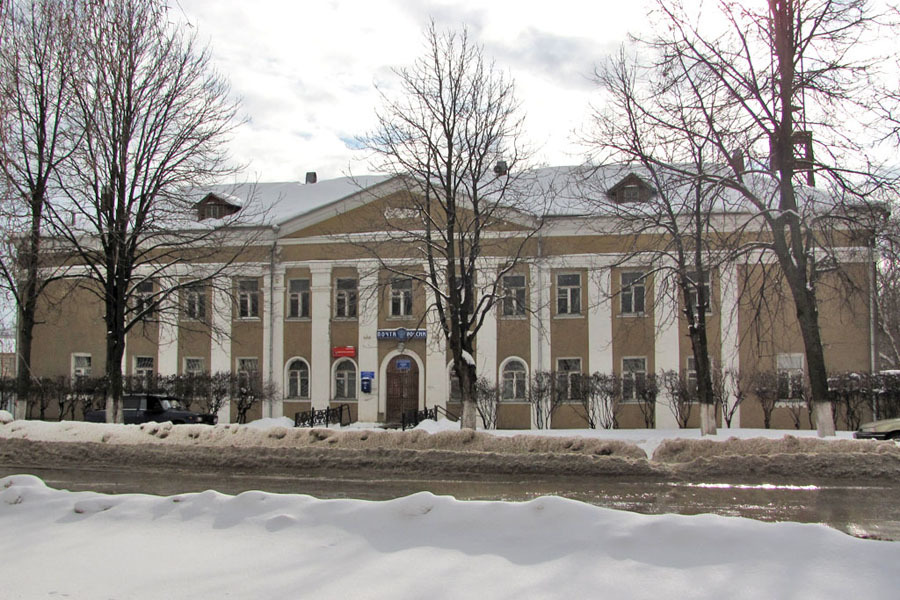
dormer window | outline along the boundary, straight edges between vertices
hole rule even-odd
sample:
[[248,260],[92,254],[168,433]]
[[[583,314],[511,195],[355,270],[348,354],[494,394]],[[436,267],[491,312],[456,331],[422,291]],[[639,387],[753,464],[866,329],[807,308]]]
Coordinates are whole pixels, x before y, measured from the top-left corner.
[[607,191],[607,195],[614,201],[618,203],[634,203],[646,201],[650,199],[654,193],[654,189],[638,176],[632,172]]
[[636,202],[640,201],[640,188],[636,185],[626,185],[622,190],[622,198],[623,202]]
[[214,193],[210,193],[202,200],[195,205],[198,212],[198,219],[202,221],[206,219],[219,219],[227,217],[234,214],[240,210],[240,206],[235,198],[235,202],[230,202],[226,199]]

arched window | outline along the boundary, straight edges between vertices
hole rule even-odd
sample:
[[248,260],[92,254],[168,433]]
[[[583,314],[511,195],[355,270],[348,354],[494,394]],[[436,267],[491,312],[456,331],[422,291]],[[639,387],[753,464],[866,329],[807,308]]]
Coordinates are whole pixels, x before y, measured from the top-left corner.
[[305,361],[299,359],[295,359],[288,365],[288,373],[287,396],[291,398],[309,398],[309,368]]
[[352,361],[345,359],[338,364],[335,370],[335,399],[356,399],[356,367]]
[[526,397],[526,369],[524,364],[518,360],[511,360],[504,365],[502,375],[502,391],[501,396],[502,400],[517,401],[524,401]]

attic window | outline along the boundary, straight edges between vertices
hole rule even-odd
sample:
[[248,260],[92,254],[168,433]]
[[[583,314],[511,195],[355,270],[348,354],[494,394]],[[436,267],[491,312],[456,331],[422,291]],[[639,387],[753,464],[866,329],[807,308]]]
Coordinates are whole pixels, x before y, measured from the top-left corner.
[[640,201],[640,188],[636,185],[627,185],[622,188],[622,202],[636,202]]
[[219,219],[227,217],[239,211],[240,207],[223,200],[211,194],[197,205],[198,213],[198,219],[202,221],[206,219]]
[[218,219],[225,215],[225,208],[222,204],[210,203],[201,208],[201,219],[211,219],[209,218]]

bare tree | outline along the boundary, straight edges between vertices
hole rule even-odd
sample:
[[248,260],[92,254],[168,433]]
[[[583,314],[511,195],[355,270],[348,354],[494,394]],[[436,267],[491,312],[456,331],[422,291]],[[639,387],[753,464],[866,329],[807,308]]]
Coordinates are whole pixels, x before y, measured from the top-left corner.
[[[866,118],[884,95],[877,76],[878,58],[871,55],[879,44],[871,43],[885,16],[874,12],[864,0],[841,2],[802,2],[798,0],[770,0],[766,9],[747,8],[740,4],[720,2],[721,20],[698,19],[678,2],[658,2],[654,14],[659,25],[656,37],[646,41],[648,68],[664,83],[659,93],[670,94],[694,119],[671,120],[664,113],[656,121],[657,135],[679,140],[694,138],[721,169],[700,171],[691,160],[672,161],[670,155],[651,158],[682,175],[726,190],[740,199],[760,234],[749,239],[745,250],[763,250],[773,256],[784,275],[803,340],[820,435],[833,435],[827,397],[827,376],[818,318],[818,291],[825,273],[837,272],[845,260],[866,261],[867,257],[847,257],[839,252],[848,245],[865,245],[873,220],[870,203],[893,182],[873,157],[873,143],[883,137]],[[700,23],[725,22],[725,28],[708,32]]]
[[497,429],[498,414],[499,388],[483,377],[479,377],[476,383],[476,403],[478,415],[481,419],[483,428],[487,430]]
[[78,16],[75,5],[65,0],[41,0],[31,3],[17,3],[2,7],[2,26],[5,38],[0,50],[0,93],[3,108],[0,119],[0,166],[4,190],[0,210],[3,229],[0,252],[0,283],[14,299],[18,314],[17,359],[17,396],[22,399],[28,398],[32,378],[31,361],[33,334],[39,297],[45,288],[62,274],[61,269],[53,269],[43,255],[42,240],[46,227],[46,204],[54,189],[60,166],[77,146],[79,135],[72,131],[69,116],[75,106],[72,84],[78,62],[76,58],[75,28]]
[[691,415],[692,409],[696,401],[697,392],[692,383],[688,378],[681,373],[674,371],[668,371],[661,374],[664,388],[666,389],[670,409],[675,418],[678,425],[682,429],[687,427]]
[[635,398],[646,428],[651,429],[655,428],[655,421],[656,405],[659,388],[657,375],[651,373],[641,378],[634,381]]
[[779,397],[778,380],[777,374],[772,371],[759,371],[752,373],[749,377],[749,386],[760,405],[763,413],[764,428],[768,429],[771,428],[771,417]]
[[730,429],[735,414],[748,395],[749,374],[742,374],[739,370],[723,369],[719,367],[713,370],[713,389],[722,412],[722,417],[726,425]]
[[[389,240],[404,248],[405,259],[385,260],[384,245],[369,248],[384,270],[423,283],[433,300],[426,310],[435,312],[439,331],[446,342],[460,386],[463,409],[461,428],[475,428],[475,387],[478,376],[474,358],[475,338],[502,293],[502,279],[520,263],[524,247],[540,225],[522,194],[536,187],[522,183],[525,156],[520,145],[522,123],[513,83],[483,56],[482,48],[470,40],[467,32],[440,32],[432,22],[426,32],[426,53],[410,67],[396,70],[401,92],[396,97],[383,91],[377,129],[364,140],[373,157],[375,170],[401,175],[408,187],[405,203],[385,218]],[[516,232],[515,236],[498,234],[499,229]],[[503,257],[493,262],[485,257]]]
[[[122,363],[125,335],[147,317],[163,318],[166,305],[174,314],[179,304],[164,302],[186,285],[178,266],[205,261],[228,265],[236,255],[230,248],[242,246],[236,238],[224,239],[222,233],[244,213],[212,221],[213,225],[197,223],[196,198],[191,191],[233,172],[227,161],[224,143],[235,126],[236,104],[230,99],[228,83],[212,69],[209,51],[198,47],[195,36],[185,34],[173,24],[164,4],[155,0],[117,0],[86,5],[79,45],[81,51],[76,90],[75,126],[84,136],[65,179],[66,200],[52,205],[54,231],[61,249],[71,253],[78,264],[81,289],[96,295],[105,306],[107,399],[107,419],[121,421]],[[192,278],[210,278],[214,273],[208,272]]]
[[580,397],[590,428],[595,429],[599,427],[605,429],[618,428],[617,416],[621,405],[621,379],[614,374],[596,372],[591,375],[583,375],[581,387],[582,393]]
[[529,386],[529,392],[528,397],[532,407],[535,425],[539,429],[549,429],[552,416],[562,402],[562,397],[558,394],[557,377],[554,372],[538,371],[533,373]]

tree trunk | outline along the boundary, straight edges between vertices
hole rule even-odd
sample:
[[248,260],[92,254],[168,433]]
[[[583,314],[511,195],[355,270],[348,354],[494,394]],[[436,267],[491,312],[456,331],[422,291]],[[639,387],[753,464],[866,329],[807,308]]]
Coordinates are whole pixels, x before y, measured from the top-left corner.
[[462,399],[463,412],[460,423],[461,429],[475,429],[477,424],[477,408],[475,398],[475,366],[464,362],[463,367],[459,369],[460,388]]
[[108,327],[105,370],[107,379],[106,408],[106,423],[124,423],[124,415],[122,409],[122,394],[123,384],[122,361],[124,350],[124,338],[123,327],[107,322]]

